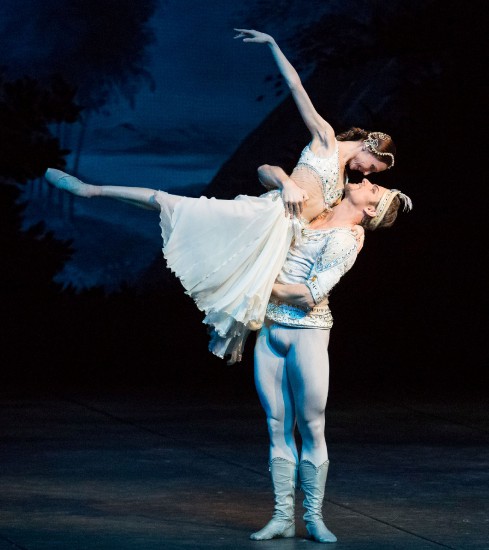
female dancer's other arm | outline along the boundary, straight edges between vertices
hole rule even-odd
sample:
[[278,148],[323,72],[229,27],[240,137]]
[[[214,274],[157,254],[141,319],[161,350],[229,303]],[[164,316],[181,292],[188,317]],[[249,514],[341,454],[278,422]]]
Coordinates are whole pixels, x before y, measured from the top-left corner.
[[323,203],[322,196],[317,196],[310,197],[304,189],[298,186],[282,168],[265,164],[258,168],[258,177],[260,182],[267,188],[279,188],[282,192],[282,196],[286,211],[286,215],[301,217],[310,222],[323,208]]
[[281,190],[285,211],[285,215],[291,218],[296,217],[301,217],[307,201],[309,197],[305,190],[299,187],[286,173],[283,169],[277,166],[263,165],[258,168],[258,178],[264,187],[268,189],[276,188]]

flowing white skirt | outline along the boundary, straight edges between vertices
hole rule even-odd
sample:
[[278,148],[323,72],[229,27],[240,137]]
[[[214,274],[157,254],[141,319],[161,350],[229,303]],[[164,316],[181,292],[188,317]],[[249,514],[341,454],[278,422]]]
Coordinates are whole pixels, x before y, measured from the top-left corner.
[[206,316],[202,323],[208,324],[211,337],[209,351],[222,358],[229,355],[229,364],[240,361],[244,345],[249,332],[260,328],[263,322],[273,284],[285,260],[293,235],[293,225],[285,215],[280,193],[273,191],[259,197],[241,195],[232,200],[220,200],[206,197],[194,198],[181,197],[158,191],[154,195],[161,208],[160,221],[163,240],[163,253],[169,267],[180,280],[187,294],[191,296],[199,309],[205,312]]

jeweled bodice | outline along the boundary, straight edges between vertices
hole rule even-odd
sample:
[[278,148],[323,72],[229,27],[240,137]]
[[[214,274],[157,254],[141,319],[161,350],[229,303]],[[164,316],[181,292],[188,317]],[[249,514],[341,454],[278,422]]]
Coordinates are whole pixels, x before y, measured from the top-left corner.
[[298,162],[290,177],[297,182],[299,186],[304,187],[304,183],[312,176],[314,183],[320,185],[325,208],[333,206],[337,200],[341,198],[343,193],[343,182],[339,183],[339,171],[340,173],[338,143],[335,139],[335,150],[333,154],[328,157],[320,157],[313,153],[309,144],[304,148]]

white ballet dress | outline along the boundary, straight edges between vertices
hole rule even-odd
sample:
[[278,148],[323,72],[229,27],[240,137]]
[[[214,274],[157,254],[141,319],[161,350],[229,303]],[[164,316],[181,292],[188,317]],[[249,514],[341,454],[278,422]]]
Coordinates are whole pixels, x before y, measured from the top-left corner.
[[[161,191],[156,192],[154,197],[160,206],[160,223],[163,241],[163,253],[168,266],[181,282],[187,294],[191,296],[199,309],[205,313],[204,323],[209,327],[210,338],[209,351],[222,358],[229,356],[228,365],[241,360],[245,341],[250,332],[262,327],[273,285],[283,265],[294,237],[298,239],[302,228],[300,221],[286,218],[280,190],[273,190],[258,197],[240,195],[231,201],[203,197],[197,198],[181,197]],[[324,201],[338,198],[336,190],[338,175],[338,148],[336,143],[336,151],[329,157],[316,157],[308,146],[303,150],[298,165],[314,171],[321,179]]]

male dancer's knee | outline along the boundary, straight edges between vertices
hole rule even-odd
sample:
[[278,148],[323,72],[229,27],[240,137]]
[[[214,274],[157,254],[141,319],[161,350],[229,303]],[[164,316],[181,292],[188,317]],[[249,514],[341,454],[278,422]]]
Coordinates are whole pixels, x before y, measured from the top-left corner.
[[304,446],[305,445],[310,448],[318,448],[324,446],[325,435],[325,431],[324,410],[322,414],[312,419],[299,421],[299,427]]
[[284,418],[272,417],[267,417],[267,423],[270,440],[273,442],[281,441],[285,439],[285,427]]

